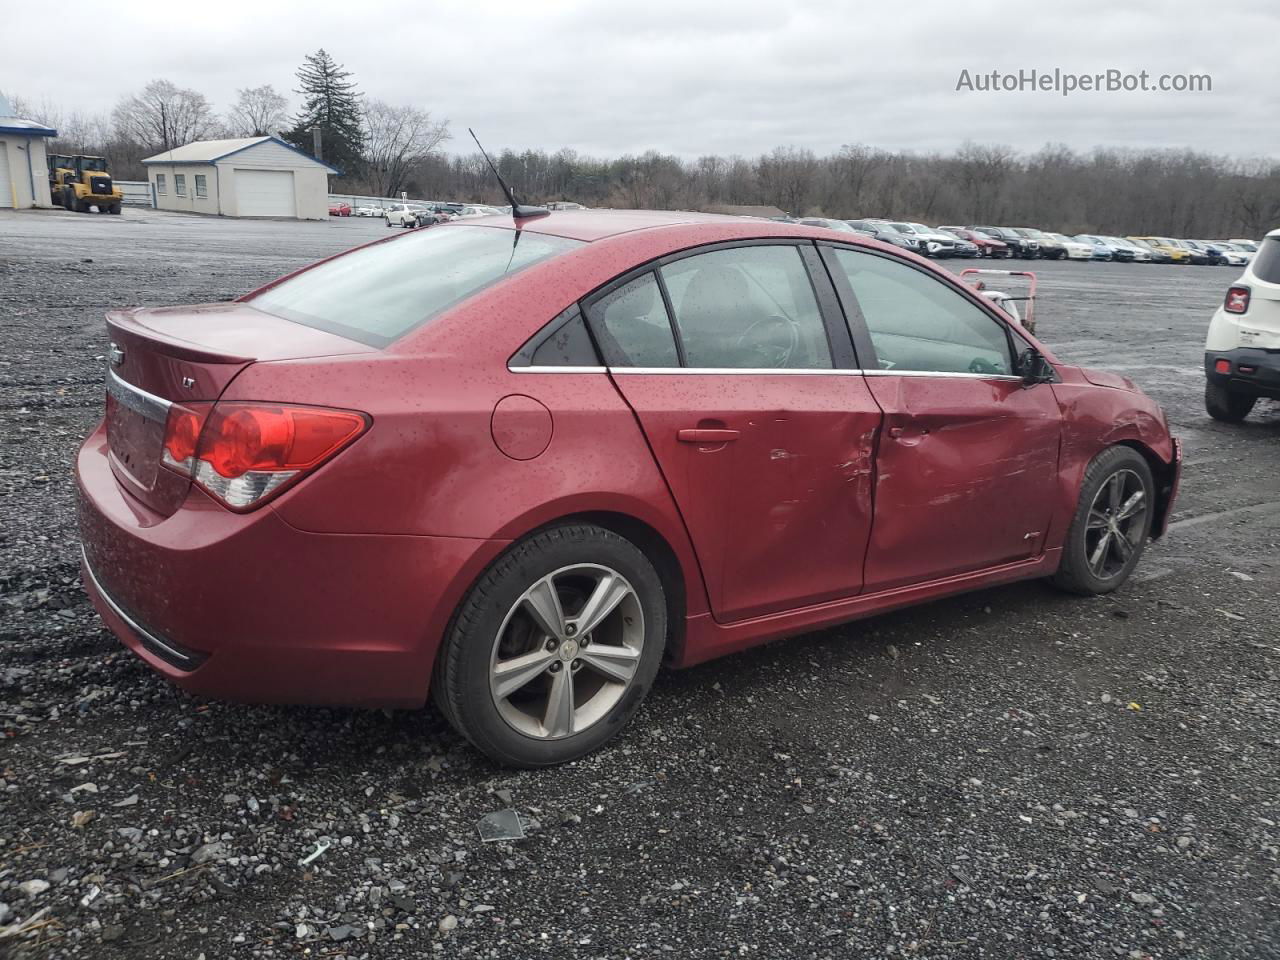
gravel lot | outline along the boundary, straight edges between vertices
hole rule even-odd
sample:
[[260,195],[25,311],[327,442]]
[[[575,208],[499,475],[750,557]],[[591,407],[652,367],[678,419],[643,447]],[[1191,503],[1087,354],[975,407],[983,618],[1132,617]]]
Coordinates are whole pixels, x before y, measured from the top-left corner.
[[[394,713],[252,707],[196,700],[165,684],[109,636],[80,590],[70,465],[79,440],[100,416],[106,308],[226,299],[300,264],[387,232],[379,220],[307,224],[221,221],[129,209],[120,217],[0,211],[0,506],[0,929],[0,956],[43,957],[540,957],[1275,957],[1280,954],[1280,630],[1280,406],[1265,404],[1239,428],[1209,422],[1201,404],[1204,325],[1235,271],[1224,268],[1042,263],[1041,334],[1065,359],[1129,373],[1163,404],[1189,451],[1184,486],[1170,535],[1149,549],[1135,581],[1109,599],[1068,598],[1034,582],[995,589],[772,645],[685,672],[663,674],[636,722],[606,750],[562,769],[516,774],[492,767],[430,711]],[[476,820],[512,806],[529,827],[524,841],[481,844]]]

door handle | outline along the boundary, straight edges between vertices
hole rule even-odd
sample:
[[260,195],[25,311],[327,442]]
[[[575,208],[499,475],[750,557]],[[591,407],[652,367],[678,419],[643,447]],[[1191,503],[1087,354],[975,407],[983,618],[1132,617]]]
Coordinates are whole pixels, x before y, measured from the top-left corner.
[[[889,428],[888,433],[889,437],[895,439],[900,439],[906,435],[906,428],[899,426]],[[930,432],[928,428],[923,427],[915,431],[921,436],[926,435]]]
[[739,430],[718,428],[685,428],[677,431],[677,441],[689,443],[723,443],[735,440],[740,436]]

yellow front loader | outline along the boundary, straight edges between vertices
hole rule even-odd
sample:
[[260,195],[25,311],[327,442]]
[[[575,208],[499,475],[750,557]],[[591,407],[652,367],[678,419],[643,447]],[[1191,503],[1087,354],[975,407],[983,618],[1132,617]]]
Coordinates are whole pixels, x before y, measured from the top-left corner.
[[108,171],[107,162],[104,157],[82,156],[50,155],[48,159],[51,196],[53,202],[75,212],[89,212],[91,207],[96,206],[99,213],[120,214],[123,200],[123,191],[114,185]]

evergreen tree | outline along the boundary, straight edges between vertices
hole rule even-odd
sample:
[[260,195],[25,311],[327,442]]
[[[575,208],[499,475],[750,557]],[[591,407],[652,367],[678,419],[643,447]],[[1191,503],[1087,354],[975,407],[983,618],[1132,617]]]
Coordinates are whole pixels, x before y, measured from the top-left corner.
[[361,95],[351,78],[352,74],[335,61],[323,48],[306,57],[297,74],[301,86],[297,91],[303,98],[303,107],[296,117],[294,128],[285,134],[285,139],[308,154],[313,152],[313,126],[321,129],[323,161],[347,173],[353,173],[358,169],[365,148],[365,136],[362,123]]

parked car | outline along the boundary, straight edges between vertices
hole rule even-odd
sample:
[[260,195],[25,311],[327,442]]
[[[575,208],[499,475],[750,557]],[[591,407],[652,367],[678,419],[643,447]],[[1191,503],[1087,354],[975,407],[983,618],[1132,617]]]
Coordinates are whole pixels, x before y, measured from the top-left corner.
[[1067,592],[1103,595],[1123,585],[1172,512],[1181,459],[1160,407],[1122,375],[1068,365],[950,273],[849,233],[684,213],[600,211],[506,223],[459,221],[340,254],[227,303],[110,312],[106,415],[76,457],[83,584],[106,623],[140,660],[194,694],[235,700],[418,707],[430,696],[460,733],[499,763],[538,768],[580,757],[612,739],[638,710],[662,662],[679,668],[789,635],[1012,580],[1050,577]]
[[1244,420],[1260,397],[1280,400],[1280,229],[1268,233],[1238,280],[1228,288],[1223,302],[1210,320],[1205,349],[1206,390],[1205,403],[1208,414],[1219,421],[1236,422]]
[[944,226],[937,229],[968,241],[977,247],[979,256],[989,258],[1008,258],[1010,254],[1010,247],[1006,242],[984,233],[972,229],[955,226]]
[[1008,246],[1012,256],[1023,259],[1035,259],[1039,254],[1039,242],[1026,237],[1009,227],[980,226],[976,225],[968,228],[974,231],[990,236],[1003,242]]
[[1092,245],[1094,249],[1093,259],[1106,261],[1125,262],[1133,262],[1136,257],[1133,248],[1126,244],[1118,244],[1113,239],[1098,235],[1083,234],[1075,236],[1075,240]]
[[1255,253],[1258,251],[1260,244],[1256,241],[1237,238],[1232,238],[1229,242],[1238,246],[1246,252]]
[[495,207],[481,204],[464,205],[462,209],[458,214],[456,218],[463,219],[497,215],[501,215],[502,211]]
[[1064,250],[1066,259],[1085,260],[1111,260],[1110,250],[1104,245],[1091,240],[1086,242],[1080,239],[1057,233],[1046,233],[1045,235]]
[[901,233],[916,237],[919,243],[918,252],[926,256],[944,258],[953,256],[955,252],[956,242],[954,238],[941,234],[924,224],[912,222],[889,221],[889,225]]
[[856,232],[854,228],[848,222],[832,218],[813,217],[799,218],[796,222],[807,226],[811,226],[834,230],[841,232],[849,233]]
[[1131,236],[1126,239],[1145,245],[1168,258],[1167,262],[1178,264],[1186,264],[1191,262],[1191,252],[1177,245],[1169,238],[1152,237],[1139,237]]
[[328,209],[328,215],[335,217],[350,217],[352,214],[352,208],[347,202],[330,202]]
[[379,205],[367,204],[354,206],[353,215],[357,217],[383,217],[383,207]]
[[1245,266],[1250,262],[1252,255],[1236,248],[1234,245],[1224,242],[1198,241],[1206,248],[1221,257],[1224,264],[1231,266]]
[[553,201],[546,205],[547,209],[555,211],[576,211],[589,209],[581,204],[576,202],[566,201]]
[[1205,265],[1225,265],[1227,261],[1225,257],[1218,251],[1202,241],[1189,239],[1182,239],[1178,242],[1193,252],[1193,263],[1197,262],[1196,257],[1200,257]]
[[383,211],[383,217],[388,227],[397,226],[408,228],[420,226],[420,214],[426,212],[428,208],[424,204],[414,203],[397,202],[392,204]]
[[864,232],[868,231],[876,239],[915,253],[920,253],[920,240],[914,235],[900,232],[884,221],[864,220],[851,220],[846,221],[855,231]]
[[1024,227],[1012,228],[1022,236],[1028,239],[1035,240],[1039,245],[1038,254],[1040,258],[1054,260],[1066,258],[1066,251],[1062,244],[1052,239],[1045,232],[1035,228]]
[[977,244],[961,236],[949,229],[940,227],[935,227],[934,232],[952,238],[955,242],[954,256],[964,258],[974,258],[980,256],[980,249]]
[[[1157,259],[1156,252],[1148,246],[1113,236],[1100,237],[1118,251],[1128,251],[1128,259],[1134,262],[1152,262]],[[1123,255],[1117,258],[1122,260],[1126,259]]]

